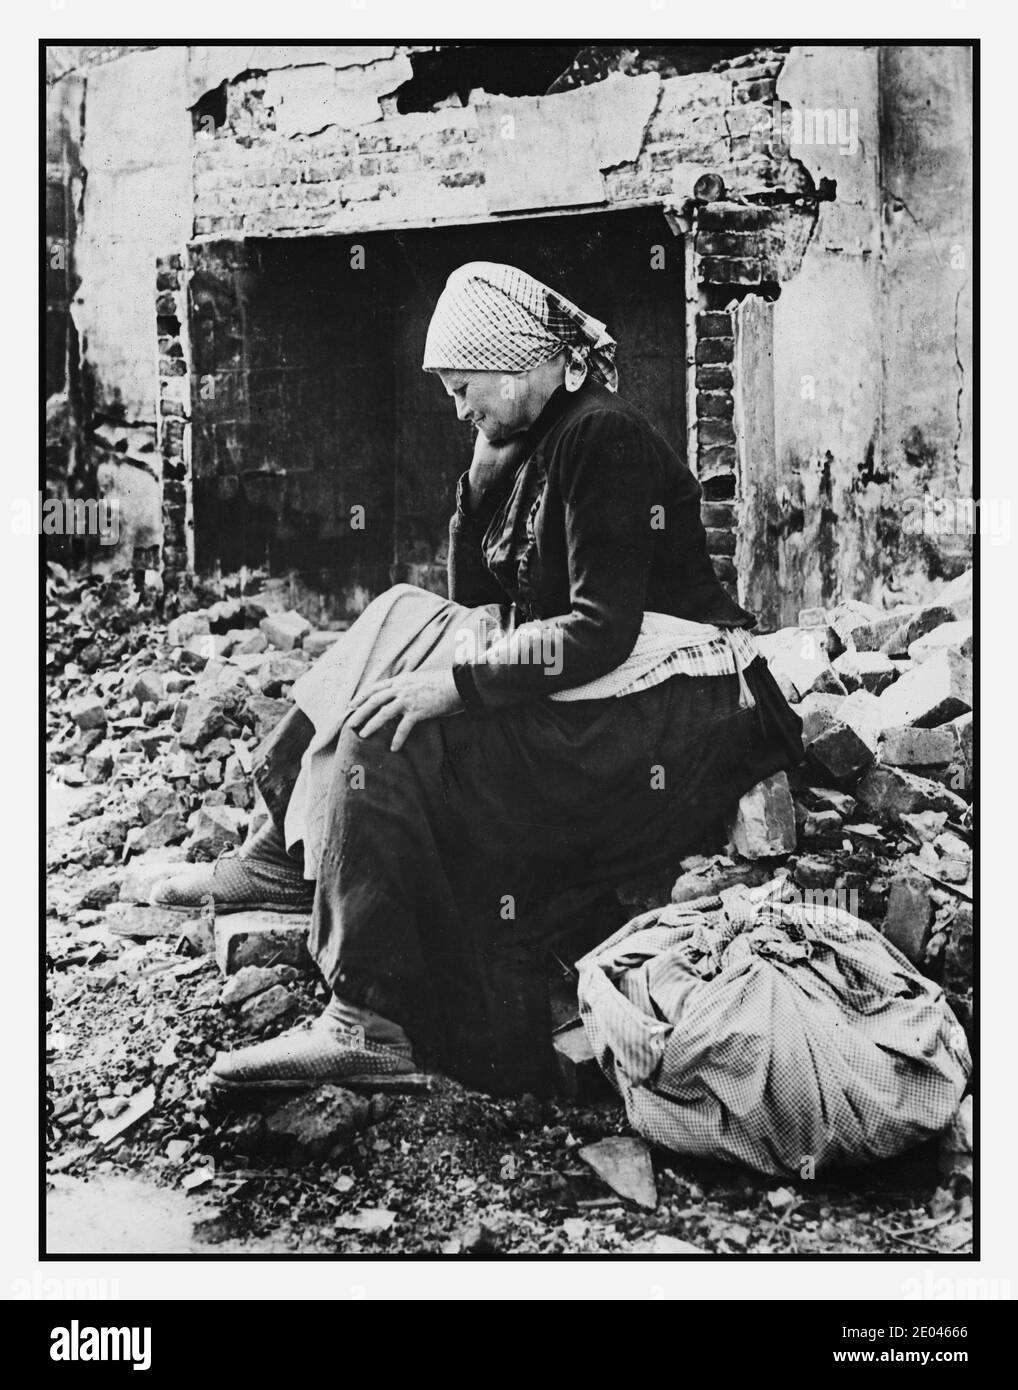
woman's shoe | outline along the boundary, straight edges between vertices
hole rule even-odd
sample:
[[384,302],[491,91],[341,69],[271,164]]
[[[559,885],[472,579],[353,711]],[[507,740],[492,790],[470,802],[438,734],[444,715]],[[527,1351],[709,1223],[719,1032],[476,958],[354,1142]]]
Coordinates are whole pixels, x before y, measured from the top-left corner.
[[307,1089],[330,1083],[346,1086],[370,1085],[382,1078],[415,1075],[417,1071],[409,1044],[380,1044],[366,1040],[361,1028],[342,1030],[321,1016],[309,1027],[293,1029],[270,1040],[227,1053],[219,1053],[209,1072],[209,1083],[215,1089]]
[[242,856],[236,851],[227,851],[213,863],[191,865],[158,881],[150,894],[151,905],[196,912],[211,904],[215,912],[223,914],[248,910],[265,910],[283,913],[310,913],[313,904],[314,888],[296,867],[292,870],[268,861]]

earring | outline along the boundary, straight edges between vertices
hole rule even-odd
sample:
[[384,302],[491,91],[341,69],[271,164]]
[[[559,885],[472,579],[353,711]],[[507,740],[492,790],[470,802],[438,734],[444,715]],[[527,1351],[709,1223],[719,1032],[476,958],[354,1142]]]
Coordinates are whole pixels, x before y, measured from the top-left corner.
[[579,349],[572,349],[566,368],[564,382],[566,390],[571,393],[579,390],[586,378],[588,369],[585,354]]

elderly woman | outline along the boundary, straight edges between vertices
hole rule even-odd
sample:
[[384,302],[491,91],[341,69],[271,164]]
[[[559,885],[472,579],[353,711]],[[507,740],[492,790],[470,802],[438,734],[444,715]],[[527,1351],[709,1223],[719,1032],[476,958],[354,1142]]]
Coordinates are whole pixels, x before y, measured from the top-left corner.
[[162,905],[193,908],[211,895],[218,913],[252,907],[313,912],[310,948],[334,996],[315,1024],[217,1058],[211,1080],[226,1088],[362,1083],[415,1071],[421,1056],[434,1057],[466,1082],[494,1091],[546,1087],[551,1072],[547,993],[535,964],[556,924],[548,902],[668,865],[707,842],[748,787],[801,757],[800,729],[747,633],[756,620],[729,597],[712,570],[700,517],[700,488],[664,438],[616,393],[615,343],[603,326],[551,289],[511,266],[471,262],[451,275],[429,327],[423,362],[477,433],[473,463],[459,483],[450,539],[448,600],[403,584],[375,599],[345,636],[293,689],[296,707],[262,748],[256,775],[271,817],[237,856],[166,879],[153,896]]

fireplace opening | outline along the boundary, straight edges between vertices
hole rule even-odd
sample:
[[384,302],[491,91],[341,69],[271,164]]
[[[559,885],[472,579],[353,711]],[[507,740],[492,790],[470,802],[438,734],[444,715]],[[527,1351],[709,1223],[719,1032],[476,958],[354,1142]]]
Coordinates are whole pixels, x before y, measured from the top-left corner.
[[405,579],[444,593],[448,519],[457,477],[470,464],[473,430],[458,421],[439,380],[419,367],[430,313],[450,272],[467,260],[496,260],[514,264],[555,286],[606,323],[619,343],[620,390],[682,451],[685,437],[685,346],[683,242],[671,235],[659,210],[651,209],[521,220],[500,224],[329,237],[202,243],[191,247],[192,449],[196,564],[199,572],[266,566],[273,574],[296,571],[307,586],[331,597],[334,617],[351,616],[390,583]]

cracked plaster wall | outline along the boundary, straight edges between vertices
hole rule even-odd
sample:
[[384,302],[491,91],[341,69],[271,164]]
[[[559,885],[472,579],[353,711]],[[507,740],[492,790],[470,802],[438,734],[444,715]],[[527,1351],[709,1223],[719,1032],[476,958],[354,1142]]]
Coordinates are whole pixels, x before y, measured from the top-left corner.
[[772,339],[753,311],[743,328],[744,376],[773,391],[773,415],[759,429],[759,402],[753,403],[758,425],[745,442],[745,510],[738,555],[747,600],[774,626],[795,621],[798,609],[851,597],[878,602],[920,600],[969,562],[970,537],[922,529],[922,498],[961,498],[971,493],[971,104],[969,51],[961,48],[793,48],[778,81],[778,95],[793,108],[844,111],[842,134],[851,137],[850,113],[857,112],[857,147],[793,142],[791,150],[816,179],[836,179],[837,199],[819,204],[819,217],[802,264],[771,309]]
[[[722,172],[731,196],[806,189],[822,177],[837,180],[837,200],[821,203],[804,258],[773,306],[764,306],[741,345],[762,381],[773,381],[773,402],[755,400],[745,418],[771,417],[768,428],[743,442],[745,513],[738,554],[746,597],[772,621],[794,620],[796,607],[850,596],[878,598],[885,588],[916,596],[961,563],[965,538],[906,535],[902,525],[905,500],[923,490],[954,496],[969,489],[970,445],[970,277],[951,266],[958,245],[969,259],[969,58],[966,49],[793,49],[780,74],[777,93],[786,104],[857,112],[859,144],[851,153],[804,143],[789,148],[767,131],[767,73],[743,68],[671,78],[642,77],[599,84],[630,127],[608,150],[591,141],[581,195],[592,209],[687,197],[701,172]],[[413,50],[333,48],[293,52],[251,46],[215,49],[171,47],[127,55],[88,76],[83,162],[87,173],[79,249],[81,286],[74,313],[95,380],[97,402],[142,423],[154,418],[152,271],[155,257],[203,237],[347,233],[386,227],[481,221],[492,217],[484,132],[498,109],[526,117],[541,109],[551,130],[557,102],[591,102],[590,124],[597,125],[597,89],[508,102],[477,93],[472,104],[399,116],[393,94],[413,60]],[[190,106],[224,82],[227,122],[209,138],[192,140]],[[544,189],[538,204],[549,209],[555,191]]]

